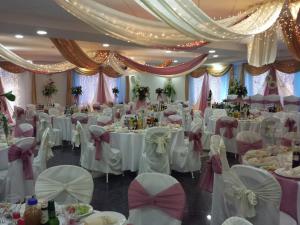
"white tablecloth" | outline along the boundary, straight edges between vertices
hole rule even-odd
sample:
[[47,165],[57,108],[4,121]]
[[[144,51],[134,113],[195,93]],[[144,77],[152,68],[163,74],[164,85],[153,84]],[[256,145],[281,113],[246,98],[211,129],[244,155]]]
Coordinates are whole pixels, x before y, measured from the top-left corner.
[[61,130],[62,138],[62,140],[67,141],[71,141],[72,139],[72,127],[71,118],[66,116],[54,116],[52,120],[53,120],[53,128]]
[[[137,133],[129,132],[131,133],[125,133],[111,132],[111,147],[120,150],[122,155],[122,170],[138,171],[139,167],[139,161],[142,153],[145,147],[145,132]],[[171,132],[171,155],[175,148],[179,146],[184,146],[184,133],[183,129],[179,129]]]

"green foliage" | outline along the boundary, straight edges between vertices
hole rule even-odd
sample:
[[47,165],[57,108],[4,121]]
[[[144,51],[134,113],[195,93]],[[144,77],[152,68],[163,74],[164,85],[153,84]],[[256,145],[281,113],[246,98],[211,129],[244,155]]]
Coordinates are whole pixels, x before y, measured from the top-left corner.
[[164,87],[164,94],[173,101],[175,96],[176,96],[176,91],[173,84],[171,80],[168,80],[168,81]]
[[15,101],[16,96],[13,94],[12,95],[12,91],[5,93],[0,95],[0,96],[4,96],[6,98],[10,101]]
[[9,131],[8,124],[8,120],[6,116],[1,112],[0,113],[0,121],[3,128],[4,133],[7,139]]
[[244,85],[240,84],[238,80],[234,79],[236,80],[231,81],[229,87],[228,94],[231,95],[237,95],[241,97],[243,96],[243,97],[247,96],[247,89]]
[[82,86],[74,86],[76,87],[72,87],[71,90],[72,95],[77,96],[82,95],[83,91],[82,90]]
[[58,91],[54,82],[53,80],[52,82],[51,78],[48,83],[44,86],[44,88],[42,92],[44,96],[50,97]]
[[112,88],[112,91],[114,95],[118,95],[119,93],[119,89],[117,87],[113,87],[115,88]]
[[140,87],[139,83],[135,83],[137,84],[133,87],[132,91],[134,100],[135,99],[138,99],[142,101],[146,99],[147,98],[149,98],[149,87],[141,86]]

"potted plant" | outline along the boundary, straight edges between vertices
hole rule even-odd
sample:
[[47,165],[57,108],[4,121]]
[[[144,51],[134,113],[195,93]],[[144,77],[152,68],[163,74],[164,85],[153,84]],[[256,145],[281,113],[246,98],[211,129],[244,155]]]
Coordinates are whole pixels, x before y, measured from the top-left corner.
[[58,91],[54,82],[54,81],[51,80],[53,79],[49,79],[48,83],[45,85],[43,91],[42,89],[42,94],[48,98],[48,105],[51,105],[52,103],[52,96]]
[[[10,101],[15,101],[15,97],[16,98],[14,94],[12,94],[12,91],[2,94],[0,94],[0,110],[6,111],[7,109],[4,104],[5,98]],[[8,120],[5,114],[1,112],[0,113],[0,125],[2,126],[4,134],[5,134],[6,140],[8,144],[9,127],[8,124]]]
[[173,84],[171,79],[168,79],[168,81],[165,86],[164,89],[164,93],[167,97],[168,98],[168,102],[171,102],[169,101],[173,102],[176,95],[176,91]]
[[116,104],[118,99],[119,89],[117,87],[113,87],[115,88],[112,88],[112,92],[114,95],[115,102]]
[[247,96],[247,88],[243,85],[238,82],[240,81],[234,80],[230,83],[230,84],[228,92],[229,95],[237,95],[238,98],[241,98]]
[[157,88],[155,91],[157,95],[157,101],[162,102],[163,102],[163,98],[162,94],[164,93],[164,89],[160,88]]
[[71,88],[71,92],[74,97],[74,102],[77,106],[79,103],[79,96],[82,95],[82,86],[76,86]]

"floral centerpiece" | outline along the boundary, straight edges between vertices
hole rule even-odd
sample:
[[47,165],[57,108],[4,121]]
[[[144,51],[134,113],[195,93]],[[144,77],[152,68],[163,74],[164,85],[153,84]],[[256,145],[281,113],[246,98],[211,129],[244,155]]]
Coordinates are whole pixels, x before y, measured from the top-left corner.
[[0,102],[0,111],[1,109],[0,116],[0,125],[2,126],[6,139],[7,142],[8,140],[9,131],[8,120],[5,114],[1,112],[8,110],[5,108],[4,101],[2,101],[2,97],[3,97],[10,101],[15,101],[16,96],[13,93],[12,95],[12,91],[2,94],[0,94],[1,101]]
[[56,86],[54,81],[51,79],[49,79],[48,83],[45,85],[43,91],[42,89],[42,94],[48,98],[48,103],[49,105],[52,104],[52,97],[56,92],[57,94],[58,90]]
[[155,91],[157,95],[157,99],[159,102],[163,102],[163,99],[162,94],[164,93],[164,89],[160,88],[157,88]]
[[83,91],[82,90],[82,86],[76,86],[71,88],[71,92],[74,97],[74,101],[77,106],[79,102],[79,96],[82,95]]
[[171,79],[168,79],[168,81],[164,87],[164,93],[167,97],[169,101],[173,102],[176,95],[176,91]]
[[114,95],[114,100],[116,104],[118,102],[118,98],[119,90],[117,87],[113,87],[115,88],[112,88],[112,92]]
[[240,84],[238,80],[234,79],[236,80],[231,81],[231,82],[229,86],[228,94],[231,95],[237,95],[239,98],[247,96],[247,89],[244,85]]
[[147,97],[148,99],[149,97],[149,87],[144,86],[140,86],[139,82],[138,84],[137,82],[132,91],[133,95],[133,98],[136,99],[140,100],[141,101],[145,101]]

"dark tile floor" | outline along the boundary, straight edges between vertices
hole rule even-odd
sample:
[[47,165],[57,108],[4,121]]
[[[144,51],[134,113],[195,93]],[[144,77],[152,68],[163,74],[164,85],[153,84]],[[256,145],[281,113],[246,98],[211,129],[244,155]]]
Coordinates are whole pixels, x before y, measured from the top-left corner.
[[[101,211],[114,211],[119,212],[128,217],[128,206],[127,193],[130,182],[136,177],[136,173],[125,171],[124,176],[120,175],[118,176],[110,175],[108,185],[105,181],[105,177],[94,178],[95,188],[92,203],[91,203],[94,208]],[[193,180],[190,173],[179,173],[173,171],[171,175],[177,179],[182,185],[187,196],[187,202],[182,225],[210,225],[209,221],[206,216],[210,214],[211,206],[211,195],[210,193],[199,190],[198,185],[198,181],[201,177],[201,173],[196,173]],[[70,146],[65,145],[62,147],[54,150],[54,157],[48,163],[48,167],[66,164],[79,165],[80,150],[78,149],[72,150]],[[202,165],[204,165],[207,157],[204,157]]]

